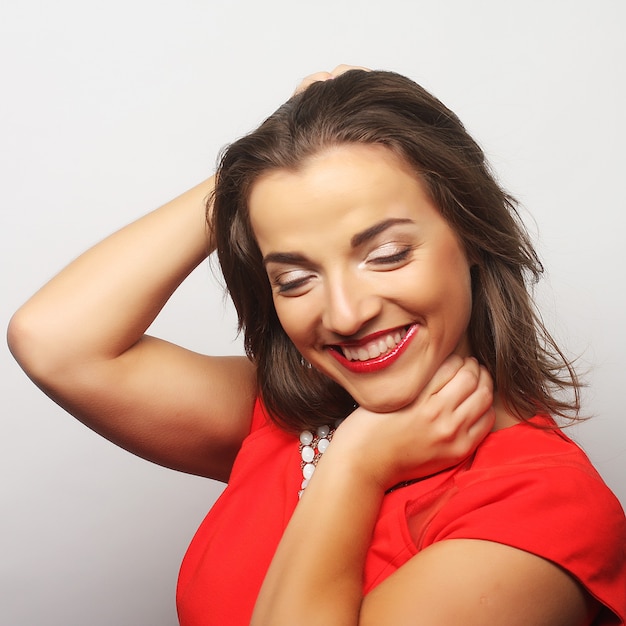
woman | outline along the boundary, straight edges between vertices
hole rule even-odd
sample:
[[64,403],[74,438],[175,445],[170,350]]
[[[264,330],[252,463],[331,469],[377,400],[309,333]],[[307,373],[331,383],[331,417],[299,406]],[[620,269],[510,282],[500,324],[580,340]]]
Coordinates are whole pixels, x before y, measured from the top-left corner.
[[[482,153],[452,112],[410,80],[385,72],[348,71],[345,66],[307,79],[298,93],[255,131],[232,145],[223,155],[214,191],[211,179],[105,240],[71,264],[18,311],[9,328],[10,347],[30,377],[56,401],[101,434],[141,456],[170,467],[226,481],[227,488],[198,531],[182,565],[177,598],[181,624],[451,624],[568,625],[624,623],[626,613],[625,524],[622,508],[581,452],[551,421],[578,411],[578,383],[572,369],[534,314],[525,281],[540,274],[540,263],[515,214],[513,202],[492,179]],[[214,247],[239,315],[249,359],[206,357],[143,334],[176,287]],[[209,197],[209,241],[203,225],[204,198]],[[573,389],[574,400],[563,400],[562,389]]]

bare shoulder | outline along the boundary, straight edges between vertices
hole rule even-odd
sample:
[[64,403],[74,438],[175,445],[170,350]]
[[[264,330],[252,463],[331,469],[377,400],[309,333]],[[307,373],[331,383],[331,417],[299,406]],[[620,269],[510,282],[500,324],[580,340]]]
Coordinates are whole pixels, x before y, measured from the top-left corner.
[[455,539],[435,543],[418,554],[372,591],[364,600],[360,625],[371,626],[384,623],[399,626],[419,624],[423,626],[490,626],[494,624],[506,624],[510,626],[583,626],[591,624],[599,607],[569,574],[551,562],[524,551],[493,542],[478,540]]

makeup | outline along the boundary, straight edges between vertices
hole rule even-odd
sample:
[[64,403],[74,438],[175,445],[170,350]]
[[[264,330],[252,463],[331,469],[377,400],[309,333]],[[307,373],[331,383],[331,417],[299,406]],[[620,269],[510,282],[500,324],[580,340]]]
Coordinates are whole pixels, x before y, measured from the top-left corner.
[[371,373],[379,371],[393,364],[398,359],[408,346],[417,333],[419,328],[419,324],[413,324],[406,331],[393,348],[386,352],[375,357],[364,360],[351,360],[344,355],[344,351],[357,351],[378,338],[388,335],[393,335],[400,332],[399,330],[391,331],[384,331],[371,335],[356,343],[337,344],[336,346],[330,347],[329,352],[340,364],[351,372],[356,373]]

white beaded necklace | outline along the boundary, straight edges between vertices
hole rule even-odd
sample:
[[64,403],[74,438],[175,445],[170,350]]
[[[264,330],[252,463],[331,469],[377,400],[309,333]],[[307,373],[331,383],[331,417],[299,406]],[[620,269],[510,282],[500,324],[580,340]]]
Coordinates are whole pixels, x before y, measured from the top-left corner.
[[334,429],[327,425],[319,426],[314,433],[309,430],[305,430],[300,433],[299,440],[299,450],[301,461],[301,467],[303,479],[298,494],[298,498],[301,497],[311,478],[321,457],[327,449],[331,441],[336,428],[342,420],[338,420]]
[[[335,424],[334,429],[327,425],[321,426],[316,429],[315,434],[310,430],[305,430],[300,433],[299,440],[299,450],[301,461],[301,467],[303,479],[298,494],[299,500],[303,493],[314,473],[319,460],[327,449],[333,437],[335,431],[344,419],[339,419]],[[413,479],[398,483],[386,491],[385,494],[389,494],[396,490],[411,485],[420,479]]]

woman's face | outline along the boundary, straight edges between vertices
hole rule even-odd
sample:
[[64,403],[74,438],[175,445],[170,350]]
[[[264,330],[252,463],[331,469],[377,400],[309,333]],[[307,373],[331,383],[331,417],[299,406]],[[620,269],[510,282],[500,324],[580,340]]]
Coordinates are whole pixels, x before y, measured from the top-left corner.
[[466,332],[471,310],[471,286],[469,266],[462,245],[430,199],[423,185],[398,156],[382,146],[355,144],[330,148],[308,159],[298,171],[276,170],[264,175],[254,184],[249,202],[250,217],[271,285],[276,312],[284,329],[306,361],[344,387],[361,406],[377,412],[395,411],[413,401],[446,357],[455,352],[465,356],[470,354]]

